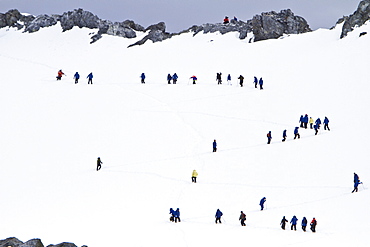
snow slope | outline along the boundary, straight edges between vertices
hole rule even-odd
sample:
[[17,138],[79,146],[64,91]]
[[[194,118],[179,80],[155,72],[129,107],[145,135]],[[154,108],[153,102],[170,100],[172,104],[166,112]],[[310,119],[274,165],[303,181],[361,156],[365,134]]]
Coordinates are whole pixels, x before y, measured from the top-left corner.
[[[89,45],[89,35],[95,30],[77,29],[62,33],[60,27],[45,28],[32,35],[11,29],[0,29],[0,117],[0,145],[2,165],[0,176],[0,239],[15,236],[23,241],[40,237],[45,245],[67,241],[91,247],[115,246],[333,246],[368,245],[370,238],[369,189],[368,146],[369,134],[366,127],[370,120],[367,108],[370,104],[368,76],[370,47],[370,35],[358,37],[360,32],[370,32],[369,22],[340,41],[340,26],[333,30],[322,29],[309,33],[249,44],[236,38],[237,34],[180,35],[164,42],[126,48],[135,41],[109,36]],[[310,130],[300,129],[301,139],[293,140],[293,131],[303,113],[315,118],[329,117],[331,131],[320,130],[317,136]],[[317,233],[281,230],[279,224],[284,215],[289,221],[293,215],[318,220]],[[182,222],[175,224],[168,221],[170,208],[180,208]],[[353,194],[353,172],[357,173],[364,184],[358,193]],[[167,85],[166,74],[175,72],[179,75],[178,85]],[[264,90],[254,89],[253,76],[264,77]],[[222,226],[214,224],[214,214],[218,208],[224,213]],[[238,220],[241,209],[247,214],[246,227],[241,227]],[[193,168],[199,172],[198,184],[190,183]],[[60,82],[54,79],[59,68],[67,74]],[[223,72],[224,85],[216,84],[216,72]],[[259,201],[264,195],[267,199],[264,212],[259,210]],[[96,159],[99,155],[104,163],[101,171],[96,171]],[[241,73],[245,78],[244,88],[239,87],[236,79]],[[77,70],[81,75],[80,83],[75,85],[72,77]],[[281,144],[281,134],[285,128],[288,132],[288,141]],[[198,85],[188,84],[191,75],[198,76]],[[94,73],[93,85],[87,85],[86,75]],[[142,71],[147,74],[146,85],[139,84]],[[218,141],[218,153],[212,153],[213,138]],[[267,145],[266,134],[272,130],[272,145]],[[226,84],[227,73],[232,75],[232,86]]]

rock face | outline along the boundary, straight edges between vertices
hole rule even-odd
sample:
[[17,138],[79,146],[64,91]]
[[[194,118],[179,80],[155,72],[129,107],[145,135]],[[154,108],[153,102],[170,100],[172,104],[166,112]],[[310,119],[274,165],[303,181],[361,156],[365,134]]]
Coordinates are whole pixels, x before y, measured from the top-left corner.
[[297,34],[304,33],[312,31],[304,18],[297,16],[295,16],[291,10],[287,9],[277,13],[273,11],[254,16],[252,20],[253,32],[254,36],[255,36],[254,40],[257,41],[271,39],[275,39],[280,37],[284,34]]
[[248,33],[254,33],[254,41],[257,41],[280,37],[284,34],[297,34],[311,31],[306,21],[301,17],[295,16],[291,10],[283,10],[279,13],[273,12],[264,13],[254,16],[252,20],[245,21],[238,21],[232,20],[227,24],[215,23],[217,24],[206,24],[199,26],[195,25],[179,33],[170,33],[166,32],[166,26],[164,22],[159,23],[145,28],[129,20],[122,22],[113,22],[99,19],[96,15],[82,9],[74,9],[76,10],[66,12],[61,15],[40,15],[36,17],[23,15],[17,10],[11,10],[4,14],[0,14],[0,28],[8,26],[20,29],[24,27],[24,32],[32,33],[37,31],[41,28],[55,25],[59,22],[62,28],[63,32],[70,30],[74,27],[94,29],[98,29],[97,33],[91,37],[92,41],[89,43],[94,43],[103,37],[103,34],[117,36],[130,39],[137,37],[136,32],[148,32],[144,38],[128,47],[144,44],[146,41],[159,42],[183,33],[192,32],[194,36],[201,32],[208,33],[220,32],[221,34],[225,34],[229,32],[239,32],[239,39],[245,39]]
[[342,29],[341,37],[339,38],[343,38],[346,37],[349,32],[353,31],[354,27],[357,26],[362,26],[366,21],[370,20],[370,0],[364,0],[359,3],[359,5],[357,9],[353,14],[348,17],[344,17],[344,23]]

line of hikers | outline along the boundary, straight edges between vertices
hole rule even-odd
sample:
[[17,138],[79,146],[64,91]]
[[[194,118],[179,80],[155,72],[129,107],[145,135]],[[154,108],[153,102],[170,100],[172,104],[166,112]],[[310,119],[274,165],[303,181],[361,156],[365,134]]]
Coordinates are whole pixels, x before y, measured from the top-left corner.
[[[176,222],[181,222],[179,207],[175,210],[172,209],[174,208],[170,208],[170,213],[169,211],[170,217],[170,221],[173,222],[178,223]],[[222,211],[219,209],[217,209],[215,215],[215,223],[218,224],[222,224],[221,219],[223,215]],[[242,210],[240,213],[239,220],[241,224],[241,226],[246,226],[245,222],[246,220],[246,215]],[[291,224],[291,230],[297,230],[296,227],[298,220],[298,218],[294,215],[290,222]],[[312,232],[316,232],[316,229],[317,221],[314,216],[310,224],[310,228]],[[305,218],[304,216],[301,223],[302,229],[305,233],[306,232],[307,222],[306,216]],[[288,222],[284,215],[283,218],[280,223],[282,229],[285,230],[286,222]]]
[[[291,220],[290,222],[291,224],[291,230],[295,230],[296,232],[296,227],[298,220],[298,218],[294,215]],[[317,221],[314,216],[310,224],[310,228],[312,232],[316,232],[316,229]],[[305,218],[304,216],[301,223],[302,229],[305,233],[306,232],[307,222],[306,216]],[[285,230],[285,226],[288,221],[285,217],[284,215],[282,220],[280,224],[282,229]]]
[[[300,127],[307,129],[307,124],[310,123],[310,129],[314,129],[315,131],[315,135],[317,135],[318,131],[320,128],[320,126],[322,123],[319,117],[315,122],[315,124],[313,127],[313,123],[314,123],[312,118],[311,116],[309,120],[307,114],[304,116],[304,118],[302,114],[299,122],[301,123]],[[323,122],[324,124],[324,130],[326,130],[330,131],[329,125],[329,120],[325,115],[325,118]],[[294,139],[300,139],[299,128],[299,127],[295,127],[294,132]],[[271,131],[270,130],[267,134],[267,144],[269,144],[271,143],[272,137]],[[282,142],[285,142],[287,137],[287,132],[286,128],[283,132],[282,137],[283,137]]]
[[[57,75],[56,79],[58,80],[62,80],[61,79],[63,75],[68,76],[61,70],[59,70],[57,74]],[[88,84],[93,84],[92,82],[93,76],[92,71],[91,74],[90,72],[86,78],[88,79]],[[78,72],[77,71],[74,75],[73,79],[75,79],[75,84],[77,84],[79,79],[80,79],[80,76]]]
[[[168,74],[167,77],[167,81],[170,85],[172,80],[172,84],[176,84],[178,79],[178,77],[177,73],[172,74],[174,75]],[[263,88],[263,82],[262,76],[258,81],[257,77],[254,77],[254,81],[255,87],[256,89],[258,84],[261,91]],[[216,74],[216,82],[217,80],[218,84],[222,84],[222,74],[221,72]],[[66,74],[61,70],[59,70],[57,76],[57,80],[61,80],[62,76],[65,75],[66,77]],[[78,72],[76,72],[73,77],[75,80],[75,84],[77,84],[79,79],[80,79],[80,76]],[[88,84],[93,84],[92,82],[93,76],[92,72],[85,78],[88,78]],[[238,77],[240,86],[243,87],[244,79],[245,78],[241,75]],[[145,81],[146,77],[145,73],[141,73],[140,77],[142,82],[140,83],[145,84]],[[188,79],[192,79],[193,84],[196,84],[198,78],[194,75]],[[232,85],[231,82],[231,76],[232,75],[228,74],[227,79],[228,85]]]

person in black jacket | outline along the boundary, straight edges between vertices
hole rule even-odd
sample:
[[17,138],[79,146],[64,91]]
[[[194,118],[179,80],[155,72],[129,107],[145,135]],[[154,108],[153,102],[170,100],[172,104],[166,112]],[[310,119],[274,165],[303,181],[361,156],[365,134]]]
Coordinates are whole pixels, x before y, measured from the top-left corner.
[[283,218],[284,219],[282,219],[280,224],[282,229],[285,230],[286,222],[288,222],[288,221],[285,217],[284,215]]
[[97,170],[98,172],[101,168],[101,164],[103,164],[103,163],[100,158],[99,156],[97,159]]
[[242,210],[239,218],[239,219],[241,222],[241,226],[246,226],[245,222],[246,218],[246,216],[243,212]]
[[241,87],[243,87],[243,85],[244,77],[241,75],[237,78],[241,81],[239,82]]

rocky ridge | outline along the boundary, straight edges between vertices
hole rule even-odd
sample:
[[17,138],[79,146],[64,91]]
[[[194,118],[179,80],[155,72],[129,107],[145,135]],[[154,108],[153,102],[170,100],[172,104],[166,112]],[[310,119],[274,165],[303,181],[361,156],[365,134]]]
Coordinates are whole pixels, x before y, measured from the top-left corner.
[[195,25],[184,31],[177,33],[167,33],[164,21],[146,28],[130,20],[119,22],[112,22],[107,20],[103,20],[90,12],[80,9],[66,12],[61,15],[38,15],[40,16],[22,15],[18,10],[14,9],[2,14],[0,12],[0,28],[7,27],[14,27],[29,33],[37,32],[41,28],[47,27],[55,25],[59,22],[64,32],[76,27],[83,28],[98,29],[98,32],[91,37],[93,43],[102,38],[104,34],[122,37],[130,39],[137,37],[136,32],[138,31],[147,33],[143,39],[129,46],[143,45],[146,41],[159,42],[168,39],[175,35],[192,32],[194,36],[201,32],[206,33],[220,32],[222,34],[230,32],[239,32],[239,39],[245,39],[248,33],[254,33],[254,41],[264,40],[274,38],[278,38],[285,34],[297,34],[312,31],[304,18],[294,15],[291,10],[283,10],[278,13],[273,11],[254,16],[252,20],[245,21],[236,21],[232,20],[227,24],[223,24],[219,23],[213,24],[208,23],[200,26]]

